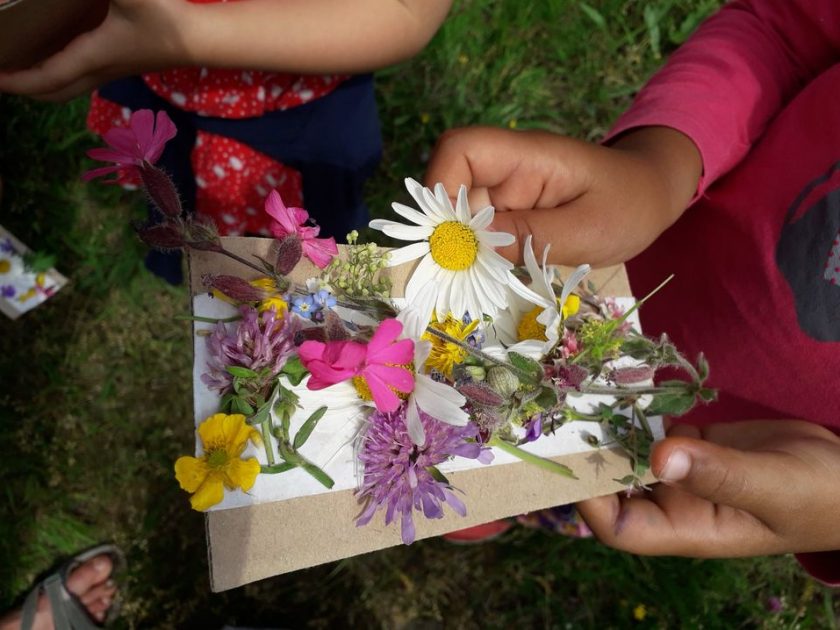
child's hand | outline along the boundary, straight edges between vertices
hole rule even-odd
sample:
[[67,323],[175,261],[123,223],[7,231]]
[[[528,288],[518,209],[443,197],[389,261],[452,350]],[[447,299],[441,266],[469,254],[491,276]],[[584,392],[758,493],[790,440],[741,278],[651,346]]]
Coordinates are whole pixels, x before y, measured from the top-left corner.
[[33,68],[9,73],[0,73],[0,91],[28,96],[44,100],[61,101],[83,94],[112,79],[171,67],[185,56],[178,25],[182,23],[180,13],[187,3],[174,0],[111,0],[108,15],[99,27],[74,39],[67,47]]
[[579,511],[600,541],[612,547],[639,554],[702,557],[734,557],[840,549],[840,530],[837,517],[840,506],[840,438],[821,426],[799,421],[751,421],[703,427],[674,426],[666,439],[654,446],[651,468],[662,482],[643,496],[610,495],[578,503]]
[[540,253],[546,244],[552,244],[549,262],[560,264],[588,263],[599,266],[623,262],[641,252],[681,215],[696,191],[701,169],[699,152],[687,137],[672,129],[661,127],[640,128],[625,135],[608,148],[545,132],[516,132],[492,128],[476,127],[450,131],[441,137],[433,154],[426,175],[427,184],[442,183],[453,195],[460,184],[467,184],[476,207],[491,204],[498,210],[492,228],[516,234],[517,243],[501,251],[509,259],[521,262],[521,248],[527,234],[534,234],[534,250]]

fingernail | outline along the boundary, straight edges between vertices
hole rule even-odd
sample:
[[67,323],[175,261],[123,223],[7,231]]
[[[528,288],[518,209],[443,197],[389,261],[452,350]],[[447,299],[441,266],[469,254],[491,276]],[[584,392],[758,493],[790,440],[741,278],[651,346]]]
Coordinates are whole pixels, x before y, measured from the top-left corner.
[[688,453],[679,449],[675,449],[671,454],[657,477],[664,482],[670,482],[679,481],[685,478],[689,474],[691,467],[691,459]]

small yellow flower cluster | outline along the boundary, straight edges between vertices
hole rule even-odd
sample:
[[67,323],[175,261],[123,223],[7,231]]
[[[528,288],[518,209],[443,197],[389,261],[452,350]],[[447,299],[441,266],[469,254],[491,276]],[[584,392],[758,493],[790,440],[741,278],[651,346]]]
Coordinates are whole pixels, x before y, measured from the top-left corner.
[[[467,355],[467,351],[459,345],[444,340],[426,331],[421,338],[431,342],[432,348],[426,363],[428,368],[437,370],[450,379],[454,366],[463,362]],[[434,320],[428,325],[433,329],[438,330],[455,339],[464,343],[475,330],[480,320],[476,319],[467,324],[449,314],[443,321]]]

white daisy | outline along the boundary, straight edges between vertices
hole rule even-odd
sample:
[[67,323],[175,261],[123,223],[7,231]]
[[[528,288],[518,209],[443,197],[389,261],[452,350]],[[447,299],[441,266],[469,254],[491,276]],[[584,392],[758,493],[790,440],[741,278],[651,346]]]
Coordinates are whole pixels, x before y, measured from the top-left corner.
[[487,230],[494,218],[494,208],[489,206],[472,215],[468,204],[466,187],[461,186],[454,209],[443,186],[438,183],[434,193],[409,177],[404,183],[422,212],[398,203],[391,204],[395,212],[416,225],[407,225],[390,220],[378,219],[371,221],[370,226],[396,239],[418,242],[390,251],[389,265],[394,266],[421,258],[406,286],[406,299],[411,304],[416,303],[422,288],[430,284],[436,288],[434,303],[437,314],[442,317],[450,313],[459,319],[468,311],[473,318],[480,318],[482,314],[493,316],[508,305],[508,286],[518,282],[511,273],[513,265],[496,252],[494,248],[511,244],[516,240],[512,234]]
[[429,285],[423,288],[419,295],[418,306],[408,306],[400,312],[397,318],[403,325],[402,337],[414,339],[414,356],[415,386],[407,401],[407,430],[414,444],[422,446],[426,440],[424,429],[418,412],[418,408],[428,415],[442,422],[457,426],[465,426],[469,420],[469,416],[462,408],[466,403],[466,398],[450,385],[434,380],[424,372],[426,362],[432,347],[431,341],[421,339],[430,318],[433,294],[433,287]]
[[570,297],[573,291],[591,270],[589,265],[579,265],[564,284],[560,296],[556,297],[553,286],[556,276],[556,268],[546,263],[550,246],[546,246],[543,252],[541,267],[537,262],[532,245],[532,235],[528,235],[523,252],[526,268],[532,280],[527,291],[520,291],[520,284],[512,284],[511,288],[522,300],[516,300],[518,308],[511,308],[512,317],[508,322],[515,322],[515,331],[506,330],[509,337],[515,338],[517,342],[507,349],[529,356],[542,357],[558,344],[562,330],[562,322],[566,314],[572,307]]

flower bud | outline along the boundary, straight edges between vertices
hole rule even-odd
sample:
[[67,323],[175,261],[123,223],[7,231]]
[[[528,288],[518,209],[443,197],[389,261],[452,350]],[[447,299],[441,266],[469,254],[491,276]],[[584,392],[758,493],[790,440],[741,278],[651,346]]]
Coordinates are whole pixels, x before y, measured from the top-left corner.
[[654,368],[643,364],[643,366],[618,368],[613,370],[610,375],[610,379],[614,381],[617,385],[630,385],[644,382],[652,379],[654,375]]
[[503,398],[507,398],[517,391],[520,385],[520,381],[514,373],[503,366],[494,366],[487,371],[486,381],[491,388],[500,394]]
[[275,272],[284,276],[289,274],[295,267],[301,259],[303,252],[301,239],[296,234],[290,234],[279,241],[277,249],[277,254],[275,262]]
[[162,170],[145,162],[143,168],[138,169],[144,186],[152,202],[165,216],[175,218],[180,216],[183,211],[178,193],[170,177]]
[[140,239],[147,245],[152,248],[164,251],[179,249],[185,247],[185,241],[180,226],[173,223],[162,223],[156,225],[137,227],[136,231]]
[[486,376],[486,371],[483,366],[477,365],[468,365],[464,367],[467,373],[473,380],[480,381],[484,380]]
[[463,384],[458,387],[458,391],[468,399],[483,406],[490,407],[499,407],[505,402],[505,398],[495,391],[484,382],[469,382]]
[[238,302],[257,302],[267,297],[264,291],[244,280],[235,276],[225,275],[220,275],[206,274],[202,276],[202,283],[209,288],[216,289],[228,297]]
[[200,215],[196,215],[187,220],[186,227],[186,237],[187,245],[192,248],[198,250],[220,252],[222,248],[219,236],[215,226],[210,218]]

